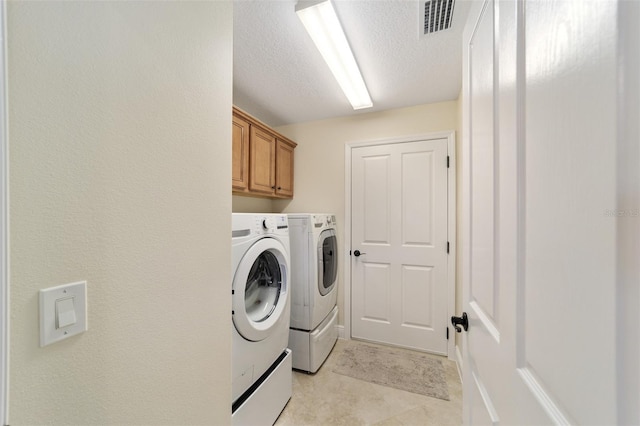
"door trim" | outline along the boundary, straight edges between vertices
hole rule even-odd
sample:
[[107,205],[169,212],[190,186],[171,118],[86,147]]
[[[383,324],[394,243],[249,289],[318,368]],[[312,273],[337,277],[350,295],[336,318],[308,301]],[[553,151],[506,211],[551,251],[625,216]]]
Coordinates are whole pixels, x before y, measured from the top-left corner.
[[620,424],[637,424],[640,420],[640,369],[638,362],[640,355],[640,333],[637,326],[640,316],[640,293],[637,288],[640,278],[640,266],[637,261],[640,256],[640,218],[637,217],[640,205],[640,190],[637,185],[640,180],[640,107],[637,100],[640,96],[640,30],[637,23],[640,18],[640,5],[636,2],[619,2],[619,26],[618,41],[620,48],[618,59],[622,70],[618,72],[618,124],[617,141],[617,209],[633,217],[621,217],[617,222],[617,247],[619,251],[617,263],[617,332],[616,343],[618,355],[617,360],[618,420]]
[[4,425],[8,424],[8,392],[9,374],[8,363],[9,331],[8,327],[9,321],[8,252],[8,162],[7,124],[6,59],[6,0],[1,0],[0,7],[0,36],[3,40],[0,44],[0,378],[0,422]]
[[[455,140],[455,130],[390,138],[349,142],[345,144],[345,223],[344,227],[345,233],[343,255],[343,280],[345,284],[344,297],[344,338],[351,339],[351,261],[349,253],[351,246],[351,173],[352,149],[362,147],[440,139],[447,139],[447,154],[449,158],[449,167],[447,171],[447,238],[449,242],[449,254],[447,258],[447,317],[453,316],[455,311],[456,285],[456,165]],[[449,339],[447,343],[447,354],[449,360],[457,360],[455,345],[455,334],[449,327]]]

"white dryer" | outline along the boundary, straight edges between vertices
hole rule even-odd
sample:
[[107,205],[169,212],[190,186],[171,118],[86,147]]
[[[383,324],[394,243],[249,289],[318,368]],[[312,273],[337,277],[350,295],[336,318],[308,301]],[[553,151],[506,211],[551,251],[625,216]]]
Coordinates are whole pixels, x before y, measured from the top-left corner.
[[338,257],[335,214],[288,214],[290,231],[292,279],[291,284],[292,301],[289,340],[289,347],[293,352],[293,368],[313,373],[318,370],[333,348],[337,340],[337,279]]
[[287,349],[290,318],[290,250],[288,220],[286,215],[263,214],[243,214],[233,213],[232,218],[232,311],[233,327],[232,350],[232,425],[273,425],[290,398],[292,390],[292,360],[291,351]]

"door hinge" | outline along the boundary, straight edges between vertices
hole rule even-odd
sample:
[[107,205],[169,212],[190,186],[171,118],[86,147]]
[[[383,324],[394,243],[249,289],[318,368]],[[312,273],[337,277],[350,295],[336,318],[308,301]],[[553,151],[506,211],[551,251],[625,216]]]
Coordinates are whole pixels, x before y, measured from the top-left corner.
[[449,329],[447,326],[446,331],[446,339],[449,340]]
[[450,252],[450,244],[447,240],[447,254],[451,253]]
[[447,156],[447,168],[451,167],[450,166],[450,156]]

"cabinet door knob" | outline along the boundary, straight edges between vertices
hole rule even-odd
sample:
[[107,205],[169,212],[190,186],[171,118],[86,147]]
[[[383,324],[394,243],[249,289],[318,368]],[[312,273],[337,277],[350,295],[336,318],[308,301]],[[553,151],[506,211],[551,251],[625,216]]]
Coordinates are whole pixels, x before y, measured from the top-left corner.
[[276,188],[279,190],[283,189],[279,186],[279,187]]

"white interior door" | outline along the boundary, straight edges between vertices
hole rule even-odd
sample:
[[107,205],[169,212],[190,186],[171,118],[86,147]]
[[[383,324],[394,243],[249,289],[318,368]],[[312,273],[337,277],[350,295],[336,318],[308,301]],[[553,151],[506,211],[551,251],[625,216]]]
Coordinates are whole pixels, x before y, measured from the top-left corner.
[[493,1],[487,1],[481,9],[477,2],[465,32],[465,83],[464,88],[466,136],[463,147],[463,197],[466,207],[463,211],[463,307],[470,320],[470,329],[463,335],[464,377],[464,419],[467,424],[498,424],[503,413],[500,402],[509,398],[510,388],[510,375],[515,366],[510,347],[504,343],[504,326],[513,321],[513,312],[505,311],[509,297],[514,299],[505,275],[500,275],[501,258],[499,235],[505,236],[514,232],[513,223],[499,220],[500,197],[501,177],[507,183],[507,173],[500,173],[499,142],[496,133],[496,124],[499,114],[496,110],[495,47],[494,28],[496,21]]
[[464,415],[465,424],[617,424],[616,363],[618,358],[616,338],[616,257],[622,250],[616,243],[616,223],[620,218],[606,212],[617,211],[617,168],[615,146],[617,81],[617,3],[576,0],[556,2],[487,0],[473,5],[464,36],[463,127],[463,306],[469,318],[469,330],[463,333]]
[[351,258],[352,284],[352,337],[444,354],[447,348],[447,138],[361,147],[352,149],[352,179],[351,246],[354,254]]

